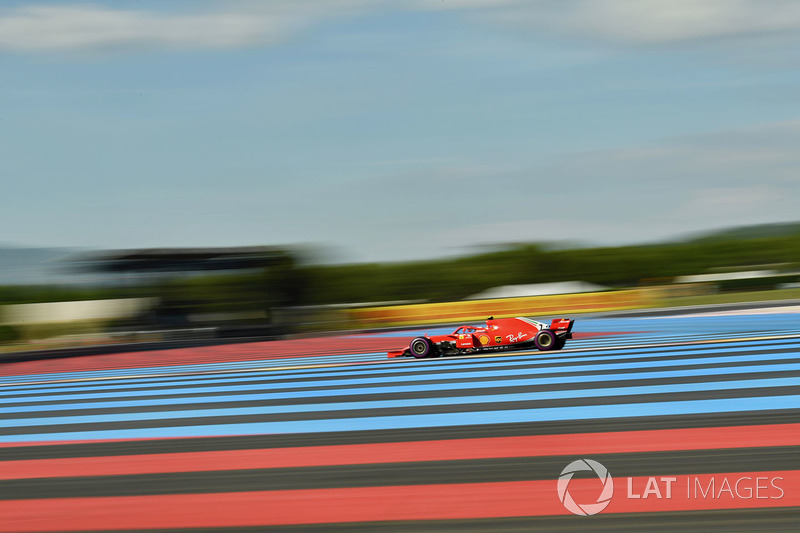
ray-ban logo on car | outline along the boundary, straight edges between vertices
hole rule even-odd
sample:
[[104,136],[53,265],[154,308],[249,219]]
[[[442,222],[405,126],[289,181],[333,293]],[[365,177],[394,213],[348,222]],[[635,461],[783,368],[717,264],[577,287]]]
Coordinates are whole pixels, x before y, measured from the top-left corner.
[[[559,498],[566,509],[577,515],[586,516],[595,515],[607,507],[613,495],[613,480],[607,469],[599,462],[589,459],[579,459],[566,466],[559,476],[557,488]],[[602,491],[594,502],[585,502],[579,503],[574,500],[569,491],[569,485],[575,473],[583,471],[594,472],[602,483]]]
[[519,332],[518,334],[514,335],[510,334],[505,336],[509,342],[517,342],[527,336],[524,332]]

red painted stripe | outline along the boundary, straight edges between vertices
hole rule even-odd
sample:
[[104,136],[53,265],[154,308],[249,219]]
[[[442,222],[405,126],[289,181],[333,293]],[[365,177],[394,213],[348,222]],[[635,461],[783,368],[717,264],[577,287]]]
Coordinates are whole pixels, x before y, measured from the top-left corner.
[[[0,501],[0,531],[27,531],[106,530],[167,528],[229,527],[381,521],[469,519],[570,514],[558,500],[555,479],[538,481],[377,487],[148,496],[72,498]],[[627,478],[616,478],[615,496],[603,514],[800,506],[800,471],[781,471],[708,474],[693,476],[675,476],[670,499],[653,497],[633,499],[627,497]],[[723,493],[716,497],[717,488],[724,485],[724,478],[732,488],[738,479],[747,479],[751,490],[760,482],[770,488],[748,498]],[[597,479],[573,479],[568,487],[573,497],[599,491]],[[698,497],[690,490],[696,480],[703,488],[715,481],[714,497]],[[647,477],[630,478],[633,487],[644,487],[648,481]]]
[[343,355],[361,353],[380,353],[396,347],[397,343],[406,343],[411,339],[324,337],[325,338],[299,339],[222,345],[176,349],[97,355],[89,357],[74,357],[59,359],[24,361],[3,365],[0,369],[0,375],[4,376],[121,369],[234,362],[283,359],[294,361],[310,357],[329,355]]
[[800,445],[800,424],[788,424],[596,433],[487,438],[284,448],[235,450],[159,454],[53,459],[6,461],[0,462],[0,479],[15,479],[138,474],[338,465],[481,459],[486,458],[531,457],[569,455],[581,456],[611,453],[623,453]]

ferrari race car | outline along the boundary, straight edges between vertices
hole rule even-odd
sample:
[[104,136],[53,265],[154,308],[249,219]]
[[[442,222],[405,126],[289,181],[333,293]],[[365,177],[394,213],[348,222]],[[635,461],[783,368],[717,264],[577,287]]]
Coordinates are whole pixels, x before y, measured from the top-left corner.
[[423,358],[495,351],[518,350],[537,348],[542,351],[557,350],[562,348],[567,340],[572,338],[573,319],[560,318],[552,320],[549,324],[523,317],[495,319],[489,316],[484,327],[464,325],[459,327],[451,334],[430,336],[427,335],[413,339],[407,349],[390,351],[387,356],[394,357],[412,356],[416,358]]

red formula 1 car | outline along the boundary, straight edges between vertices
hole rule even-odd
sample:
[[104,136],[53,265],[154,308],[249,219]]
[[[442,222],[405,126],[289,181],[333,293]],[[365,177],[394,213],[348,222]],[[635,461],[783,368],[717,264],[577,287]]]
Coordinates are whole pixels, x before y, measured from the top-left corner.
[[422,358],[506,350],[519,350],[536,348],[542,351],[562,349],[567,340],[572,338],[572,328],[575,320],[565,318],[555,319],[549,324],[523,317],[495,319],[489,316],[484,327],[480,327],[464,325],[459,327],[451,334],[419,337],[413,339],[407,349],[388,352],[389,357],[412,356],[416,358]]

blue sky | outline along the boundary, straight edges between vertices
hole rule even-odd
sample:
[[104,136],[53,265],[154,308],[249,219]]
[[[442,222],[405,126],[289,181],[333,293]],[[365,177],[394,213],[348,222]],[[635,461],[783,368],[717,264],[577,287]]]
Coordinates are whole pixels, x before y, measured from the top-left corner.
[[720,227],[800,220],[800,3],[778,0],[410,0],[403,2],[372,0],[268,1],[9,2],[0,3],[0,243],[108,248],[304,244],[324,245],[335,261],[404,260],[465,253],[480,245],[507,242],[568,240],[602,245],[646,242]]

